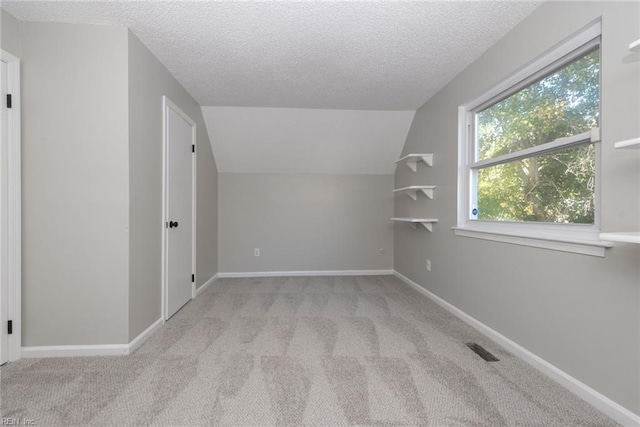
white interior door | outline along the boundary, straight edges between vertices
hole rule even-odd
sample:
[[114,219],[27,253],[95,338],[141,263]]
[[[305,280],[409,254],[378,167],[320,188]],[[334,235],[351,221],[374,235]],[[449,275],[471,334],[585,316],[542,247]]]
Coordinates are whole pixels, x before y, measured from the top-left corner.
[[194,236],[193,232],[194,220],[194,171],[195,123],[174,105],[165,98],[165,165],[166,169],[165,198],[166,205],[165,226],[166,256],[165,260],[166,270],[166,304],[165,319],[169,318],[191,299],[193,294],[192,287],[194,270]]
[[8,176],[8,129],[6,97],[7,93],[7,64],[0,60],[0,100],[2,104],[0,108],[1,113],[0,124],[0,137],[1,141],[0,156],[0,271],[0,364],[7,362],[8,358],[8,263],[8,212],[7,208],[8,196],[8,188],[7,184]]

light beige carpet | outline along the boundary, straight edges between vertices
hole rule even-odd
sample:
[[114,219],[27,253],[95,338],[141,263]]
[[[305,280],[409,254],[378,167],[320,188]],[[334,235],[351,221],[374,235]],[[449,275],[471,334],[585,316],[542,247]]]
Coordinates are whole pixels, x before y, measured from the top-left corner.
[[[571,426],[604,426],[616,424],[589,405],[499,347],[392,276],[336,277],[219,279],[172,318],[132,356],[40,359],[25,359],[0,368],[2,417],[32,419],[40,426],[53,425],[365,425],[498,426],[502,425]],[[466,346],[465,342],[476,341],[500,359],[488,364]]]

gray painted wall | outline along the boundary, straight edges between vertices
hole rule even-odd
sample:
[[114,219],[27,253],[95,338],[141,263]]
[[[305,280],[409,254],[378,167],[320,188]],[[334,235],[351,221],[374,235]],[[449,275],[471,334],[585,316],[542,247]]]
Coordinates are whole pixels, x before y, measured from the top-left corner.
[[198,157],[197,233],[198,260],[197,285],[201,285],[217,272],[217,172],[200,107],[184,89],[133,34],[122,27],[19,22],[2,11],[3,29],[3,43],[20,51],[22,61],[23,117],[23,345],[123,344],[130,341],[160,317],[162,161],[162,95],[166,95],[196,121]]
[[20,58],[21,49],[20,42],[20,36],[19,21],[10,14],[0,9],[0,47],[4,50]]
[[44,345],[115,344],[128,342],[129,203],[127,73],[127,29],[118,27],[82,25],[21,23],[22,107],[23,286],[23,346]]
[[[406,198],[396,198],[395,215],[433,215],[440,220],[432,234],[397,224],[395,231],[395,268],[422,286],[630,410],[640,414],[640,245],[618,244],[602,258],[572,254],[454,236],[451,227],[456,226],[457,107],[477,97],[507,75],[602,15],[602,227],[604,231],[640,230],[639,206],[640,188],[640,152],[613,150],[614,141],[640,136],[640,99],[640,62],[637,56],[629,53],[627,45],[640,36],[639,3],[572,2],[566,3],[551,2],[543,5],[417,111],[403,152],[435,152],[434,168],[421,167],[417,174],[404,167],[397,168],[395,187],[422,183],[437,185],[435,200],[414,202]],[[432,259],[432,272],[426,272],[425,261]]]
[[[393,175],[248,174],[220,173],[219,188],[220,272],[235,272],[392,269],[393,264],[393,245],[392,226],[389,220],[393,210]],[[261,257],[254,257],[254,248],[261,248]],[[379,253],[382,247],[386,253]]]
[[162,96],[165,95],[196,122],[197,148],[197,285],[201,285],[217,273],[217,170],[200,107],[178,82],[133,33],[129,32],[129,144],[130,236],[129,341],[134,338],[161,317],[161,250],[162,202]]

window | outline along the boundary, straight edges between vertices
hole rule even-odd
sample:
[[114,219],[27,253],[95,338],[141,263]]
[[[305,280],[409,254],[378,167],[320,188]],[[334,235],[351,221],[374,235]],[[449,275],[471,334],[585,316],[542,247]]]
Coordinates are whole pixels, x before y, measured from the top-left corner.
[[596,23],[560,45],[469,105],[460,107],[459,146],[460,156],[458,225],[454,230],[460,235],[603,256],[606,244],[598,240],[598,179],[600,103],[600,24]]

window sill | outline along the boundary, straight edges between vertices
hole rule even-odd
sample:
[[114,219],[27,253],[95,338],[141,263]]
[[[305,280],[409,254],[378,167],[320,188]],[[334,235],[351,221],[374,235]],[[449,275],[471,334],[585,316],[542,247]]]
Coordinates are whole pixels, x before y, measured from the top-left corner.
[[581,239],[573,237],[559,236],[554,236],[539,234],[534,235],[523,233],[517,233],[513,231],[506,232],[493,230],[482,230],[465,227],[452,227],[456,236],[459,236],[519,245],[580,254],[600,257],[604,257],[605,253],[605,249],[613,246],[612,242],[599,240]]

